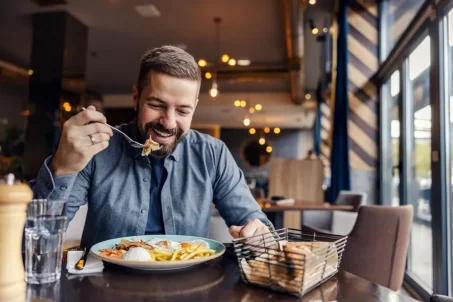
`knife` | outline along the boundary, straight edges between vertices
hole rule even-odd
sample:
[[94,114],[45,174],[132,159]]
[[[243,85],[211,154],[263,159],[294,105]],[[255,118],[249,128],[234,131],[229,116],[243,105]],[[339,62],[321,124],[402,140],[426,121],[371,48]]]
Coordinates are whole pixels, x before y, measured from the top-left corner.
[[83,251],[83,253],[79,261],[76,263],[75,268],[75,269],[79,270],[83,270],[84,267],[86,263],[86,261],[88,254],[86,251],[86,246]]

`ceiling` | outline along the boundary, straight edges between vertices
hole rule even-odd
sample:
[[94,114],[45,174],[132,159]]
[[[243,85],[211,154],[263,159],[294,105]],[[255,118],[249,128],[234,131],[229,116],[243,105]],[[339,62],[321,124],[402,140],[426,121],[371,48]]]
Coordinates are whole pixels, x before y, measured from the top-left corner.
[[[0,59],[27,68],[29,63],[32,34],[31,15],[38,12],[66,10],[89,28],[88,51],[85,69],[85,85],[106,95],[123,95],[130,92],[138,74],[140,57],[146,49],[166,44],[183,45],[196,59],[203,58],[211,62],[216,57],[214,16],[223,18],[220,29],[220,49],[231,56],[240,59],[250,59],[252,64],[265,65],[284,65],[288,63],[284,32],[284,22],[281,1],[277,0],[149,0],[85,0],[69,1],[69,5],[61,5],[49,7],[40,7],[30,0],[0,1]],[[219,81],[219,91],[233,97],[247,93],[281,93],[289,97],[290,86],[288,74],[283,73],[263,74],[241,77],[233,77]],[[305,21],[304,36],[305,86],[308,91],[314,90],[320,77],[322,44],[317,42]],[[330,19],[333,0],[319,0],[315,6],[309,6],[305,13],[305,18],[314,17],[317,25],[321,27],[324,18]],[[268,110],[268,119],[293,115],[304,107],[282,103],[281,109]],[[143,18],[135,11],[134,5],[153,4],[161,11],[161,17]],[[222,120],[219,115],[225,115],[225,108],[220,107],[204,114],[202,109],[195,117],[199,122]],[[202,95],[208,91],[211,84],[205,80],[201,86]],[[290,124],[300,128],[301,123]],[[123,105],[129,107],[129,101]]]

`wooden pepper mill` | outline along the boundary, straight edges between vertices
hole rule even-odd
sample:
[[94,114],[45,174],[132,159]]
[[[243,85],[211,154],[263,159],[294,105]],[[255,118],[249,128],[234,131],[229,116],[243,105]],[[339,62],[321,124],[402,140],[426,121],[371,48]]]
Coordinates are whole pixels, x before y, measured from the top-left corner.
[[22,239],[26,215],[27,204],[32,200],[33,194],[29,186],[25,184],[15,183],[14,174],[8,174],[6,181],[0,183],[0,301],[25,301],[26,297],[26,286],[24,276],[24,267],[22,259]]

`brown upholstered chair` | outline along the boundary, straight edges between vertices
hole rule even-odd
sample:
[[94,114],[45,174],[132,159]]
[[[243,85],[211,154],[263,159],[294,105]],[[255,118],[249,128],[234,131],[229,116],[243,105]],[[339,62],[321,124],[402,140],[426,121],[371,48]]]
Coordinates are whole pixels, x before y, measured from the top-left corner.
[[340,266],[344,270],[350,272],[363,278],[396,291],[400,290],[403,280],[404,274],[411,228],[413,217],[413,209],[412,205],[395,207],[387,206],[363,206],[359,208],[357,221],[351,233],[350,233]]
[[350,233],[354,225],[357,218],[357,213],[360,206],[366,204],[367,194],[362,192],[350,191],[341,190],[339,193],[335,203],[339,205],[351,205],[355,208],[350,212],[342,211],[304,211],[302,220],[303,226],[317,231],[318,232],[339,234],[340,235],[346,235]]

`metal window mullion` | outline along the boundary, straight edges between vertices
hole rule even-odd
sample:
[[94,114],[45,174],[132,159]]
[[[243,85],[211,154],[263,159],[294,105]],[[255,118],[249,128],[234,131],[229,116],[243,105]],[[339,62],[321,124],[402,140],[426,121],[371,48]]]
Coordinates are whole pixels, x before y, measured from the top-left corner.
[[[411,169],[413,144],[412,142],[413,130],[413,122],[412,115],[413,111],[412,96],[409,74],[409,59],[407,58],[403,60],[400,76],[400,83],[401,87],[399,96],[400,100],[400,123],[401,127],[400,132],[400,182],[399,186],[400,194],[400,204],[403,205],[410,204],[409,200],[411,192],[412,182],[412,173]],[[409,240],[408,257],[407,256],[406,270],[410,270],[411,266],[412,250],[412,240]]]
[[391,130],[391,118],[392,112],[389,110],[391,101],[389,98],[389,93],[390,89],[389,84],[389,80],[385,84],[381,85],[380,98],[381,98],[380,105],[379,126],[380,132],[380,163],[379,172],[381,181],[380,182],[380,192],[379,204],[384,205],[392,205],[392,176],[393,162],[389,162],[389,151],[391,152],[392,143]]
[[441,17],[433,23],[430,29],[431,45],[430,87],[430,101],[432,116],[431,143],[431,165],[432,175],[431,198],[431,205],[432,221],[431,219],[433,250],[433,289],[434,293],[448,295],[447,240],[447,230],[446,183],[447,179],[446,158],[446,138],[445,99],[448,95],[446,84],[446,77],[448,70],[445,63],[449,59],[445,56],[446,48],[446,26],[445,17]]

